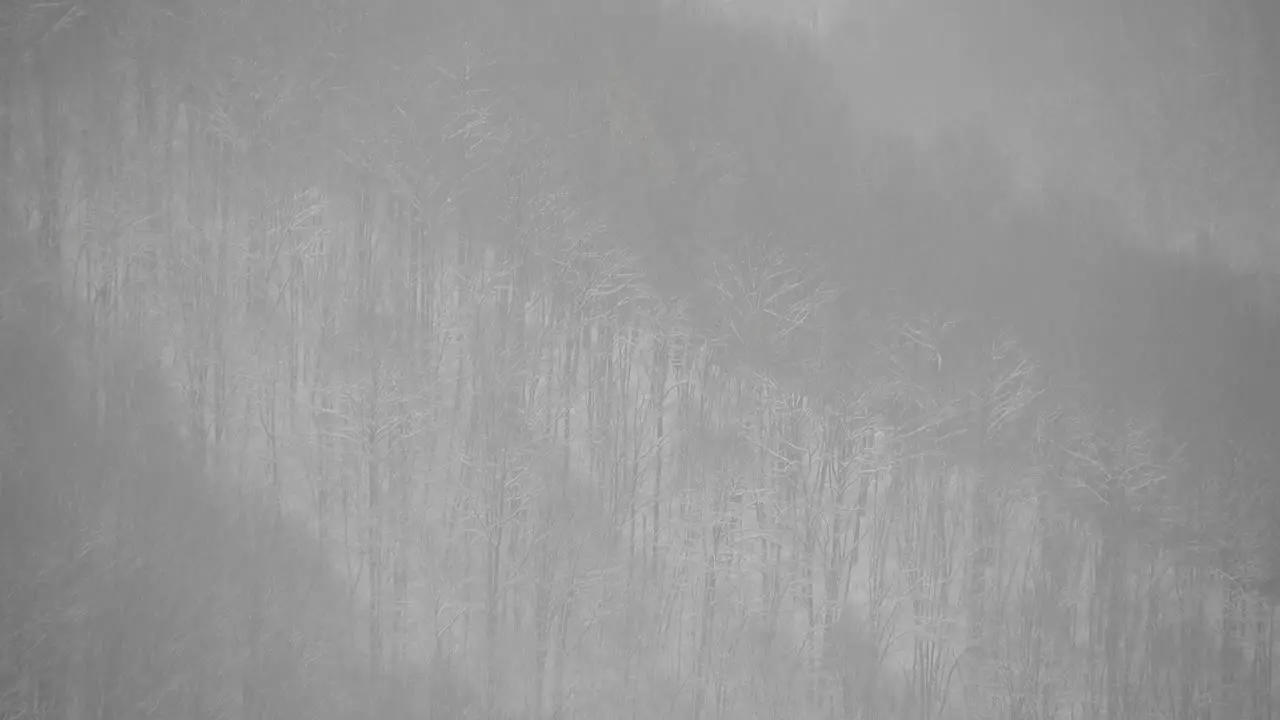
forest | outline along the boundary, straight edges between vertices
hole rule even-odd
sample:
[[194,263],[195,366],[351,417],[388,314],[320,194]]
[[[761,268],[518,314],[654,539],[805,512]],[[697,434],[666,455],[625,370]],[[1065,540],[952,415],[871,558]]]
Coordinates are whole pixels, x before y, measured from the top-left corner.
[[1042,69],[1067,57],[1099,109],[1087,131],[1067,127],[1093,110],[1042,110],[1033,182],[994,126],[949,120],[925,137],[898,127],[887,97],[853,87],[878,72],[858,39],[891,32],[853,12],[823,35],[783,22],[746,22],[704,0],[12,0],[0,4],[0,720],[591,719],[1235,720],[1276,714],[1274,606],[1280,595],[1280,92],[1280,6],[1265,0],[1076,2],[974,0],[975,42],[1024,95]]

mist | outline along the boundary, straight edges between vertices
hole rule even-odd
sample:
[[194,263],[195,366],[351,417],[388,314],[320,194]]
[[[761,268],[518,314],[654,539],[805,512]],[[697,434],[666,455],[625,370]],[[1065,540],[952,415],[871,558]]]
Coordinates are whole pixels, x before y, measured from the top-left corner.
[[0,10],[0,720],[236,719],[905,718],[1268,718],[1276,706],[1274,613],[1280,594],[1280,291],[1275,202],[1280,180],[1277,8],[1264,0],[1075,2],[500,0],[109,0],[5,3]]

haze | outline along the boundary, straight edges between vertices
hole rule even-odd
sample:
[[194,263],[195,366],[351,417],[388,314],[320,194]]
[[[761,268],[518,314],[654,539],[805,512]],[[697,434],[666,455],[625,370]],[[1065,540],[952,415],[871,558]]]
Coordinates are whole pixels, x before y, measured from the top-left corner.
[[977,0],[880,2],[735,0],[12,0],[0,4],[0,720],[739,720],[1229,720],[1276,716],[1275,607],[1280,600],[1280,256],[1276,233],[1280,127],[1278,4],[1269,0]]

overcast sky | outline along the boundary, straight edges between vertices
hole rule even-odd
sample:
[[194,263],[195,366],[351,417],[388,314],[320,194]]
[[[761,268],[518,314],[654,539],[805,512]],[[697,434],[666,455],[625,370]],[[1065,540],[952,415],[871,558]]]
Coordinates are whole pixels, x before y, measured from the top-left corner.
[[1280,267],[1280,247],[1275,229],[1280,220],[1280,133],[1269,130],[1280,111],[1280,92],[1269,91],[1279,42],[1280,3],[1267,0],[910,0],[712,0],[743,18],[798,22],[818,32],[862,122],[906,132],[926,143],[944,130],[969,121],[982,125],[1015,158],[1024,187],[1034,187],[1045,167],[1067,175],[1116,202],[1152,232],[1152,242],[1177,245],[1204,227],[1219,228],[1217,247],[1234,262],[1247,264],[1265,256]]
[[[1059,97],[1068,80],[1041,59],[1014,64],[1006,61],[1027,41],[1015,35],[1016,13],[995,12],[1001,0],[981,0],[962,3],[927,0],[719,0],[723,7],[740,17],[781,22],[798,22],[815,30],[824,40],[861,120],[878,127],[903,131],[926,143],[943,130],[970,121],[986,126],[1022,164],[1018,169],[1026,182],[1033,183],[1048,151],[1037,141],[1036,116],[1055,100],[1049,97],[1051,87]],[[1008,46],[999,49],[978,42],[972,26],[985,23],[985,34],[1007,34]],[[1087,113],[1077,106],[1072,123],[1085,124]],[[1059,125],[1069,121],[1060,110],[1054,114]],[[988,18],[994,15],[1005,27],[1003,32]],[[1040,56],[1052,56],[1042,48]],[[1053,40],[1039,37],[1042,44]]]

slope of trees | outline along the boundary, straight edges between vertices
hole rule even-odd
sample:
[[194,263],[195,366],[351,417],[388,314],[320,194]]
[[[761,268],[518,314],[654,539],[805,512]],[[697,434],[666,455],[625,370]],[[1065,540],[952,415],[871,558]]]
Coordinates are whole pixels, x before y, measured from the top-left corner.
[[1277,325],[1261,279],[1245,280],[1202,260],[1142,252],[1107,203],[1066,185],[1017,201],[1002,160],[976,133],[958,132],[930,149],[860,130],[810,47],[782,33],[734,28],[692,5],[574,0],[421,4],[396,0],[158,4],[136,0],[92,8],[46,2],[6,7],[1,219],[8,237],[5,312],[56,296],[58,309],[6,329],[4,349],[4,573],[28,597],[4,618],[23,655],[6,658],[4,694],[14,715],[380,716],[417,709],[437,717],[1003,717],[1266,716],[1272,703],[1270,607],[1265,598],[1275,488]]

